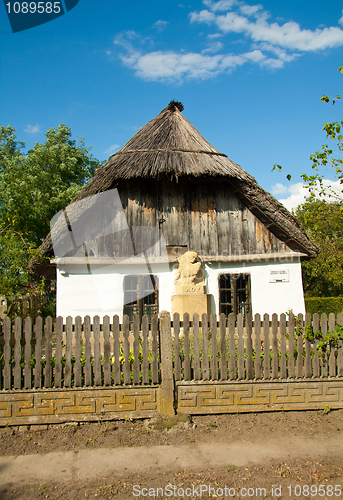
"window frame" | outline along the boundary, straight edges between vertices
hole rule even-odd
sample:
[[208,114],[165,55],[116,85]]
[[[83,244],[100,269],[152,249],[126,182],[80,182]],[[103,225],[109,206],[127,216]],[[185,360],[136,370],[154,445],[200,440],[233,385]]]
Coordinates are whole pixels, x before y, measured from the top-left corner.
[[[152,309],[156,309],[152,313],[148,314],[149,320],[151,320],[152,315],[158,313],[159,309],[158,279],[158,276],[151,274],[134,274],[130,275],[125,275],[123,281],[123,292],[124,298],[123,311],[123,315],[129,315],[129,321],[132,322],[135,314],[139,316],[140,322],[144,314],[144,309],[147,307]],[[150,290],[145,288],[144,278],[149,277],[154,287],[154,291],[150,294],[144,296],[144,291],[148,291]],[[133,293],[136,292],[136,305],[131,305],[134,301],[125,304],[125,295],[128,293]],[[136,283],[135,288],[127,288],[125,282],[129,279],[136,279]],[[146,303],[146,299],[152,295],[154,295],[154,303],[150,304]],[[130,314],[130,309],[132,310],[136,308],[136,312]]]
[[[223,311],[223,306],[227,309],[231,306],[231,310],[236,316],[244,307],[245,311],[241,314],[245,315],[251,312],[251,277],[250,273],[229,273],[219,273],[218,278],[219,314],[224,312],[227,317],[229,313]],[[225,276],[230,277],[230,287],[228,288],[221,287],[221,279]],[[226,292],[230,292],[231,298],[231,302],[226,302],[222,301],[222,292]],[[239,300],[239,292],[245,291],[246,294],[244,302]],[[245,281],[244,287],[238,287],[239,282],[242,277]]]

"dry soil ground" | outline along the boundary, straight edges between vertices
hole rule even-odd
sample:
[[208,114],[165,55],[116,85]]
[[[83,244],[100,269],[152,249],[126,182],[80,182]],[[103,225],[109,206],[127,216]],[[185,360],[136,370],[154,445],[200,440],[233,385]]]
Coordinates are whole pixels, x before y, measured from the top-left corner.
[[173,419],[169,421],[118,421],[95,423],[53,425],[39,430],[32,429],[0,428],[0,500],[15,499],[82,499],[86,498],[107,499],[160,498],[272,498],[343,499],[343,409],[326,412],[320,411],[222,415],[193,417],[189,423],[187,419]]

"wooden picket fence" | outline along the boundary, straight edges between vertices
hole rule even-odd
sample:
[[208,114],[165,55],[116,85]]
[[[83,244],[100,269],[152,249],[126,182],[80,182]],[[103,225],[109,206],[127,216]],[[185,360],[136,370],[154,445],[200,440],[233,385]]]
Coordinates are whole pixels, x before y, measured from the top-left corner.
[[[10,320],[6,317],[1,325],[0,344],[0,390],[6,390],[123,386],[161,384],[161,367],[165,361],[160,356],[160,327],[158,316],[154,315],[151,320],[145,315],[141,323],[136,316],[131,324],[126,315],[121,325],[117,315],[111,320],[105,315],[102,325],[98,316],[73,319],[69,316],[64,325],[61,316],[55,320],[47,318],[44,324],[39,316],[33,324],[32,318]],[[197,314],[190,320],[187,313],[181,320],[177,313],[169,323],[172,339],[172,361],[175,381],[216,381],[331,378],[343,377],[343,315],[304,316],[284,315],[261,316],[220,315],[219,322],[215,314],[202,316],[201,323]]]

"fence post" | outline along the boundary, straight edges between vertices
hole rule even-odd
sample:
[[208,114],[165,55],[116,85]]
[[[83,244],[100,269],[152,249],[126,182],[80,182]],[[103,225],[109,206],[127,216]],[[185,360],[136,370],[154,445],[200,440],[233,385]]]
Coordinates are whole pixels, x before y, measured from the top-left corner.
[[174,409],[174,385],[173,374],[172,351],[171,326],[171,320],[169,312],[163,310],[160,315],[160,337],[161,359],[161,375],[162,379],[160,396],[159,413],[166,416],[171,416],[175,414]]

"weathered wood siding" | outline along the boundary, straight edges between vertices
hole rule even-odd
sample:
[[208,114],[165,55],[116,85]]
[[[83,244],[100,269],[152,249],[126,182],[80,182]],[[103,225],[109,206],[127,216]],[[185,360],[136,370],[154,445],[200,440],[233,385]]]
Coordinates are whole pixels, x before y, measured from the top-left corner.
[[[201,255],[240,255],[290,251],[289,247],[269,231],[236,196],[224,182],[202,181],[197,182],[180,179],[179,182],[163,181],[147,181],[122,183],[118,188],[125,215],[124,219],[117,215],[112,223],[110,219],[111,210],[101,216],[97,213],[88,217],[84,228],[77,231],[84,231],[88,256],[105,257],[117,257],[138,255],[146,250],[148,256],[160,256],[159,237],[162,231],[165,244],[170,247],[176,246],[195,251]],[[79,247],[76,256],[83,255],[84,248]],[[102,236],[92,239],[92,234],[100,233],[102,230]],[[82,237],[78,233],[78,240],[82,242]],[[125,226],[126,218],[130,231]],[[115,231],[108,229],[115,227]]]

